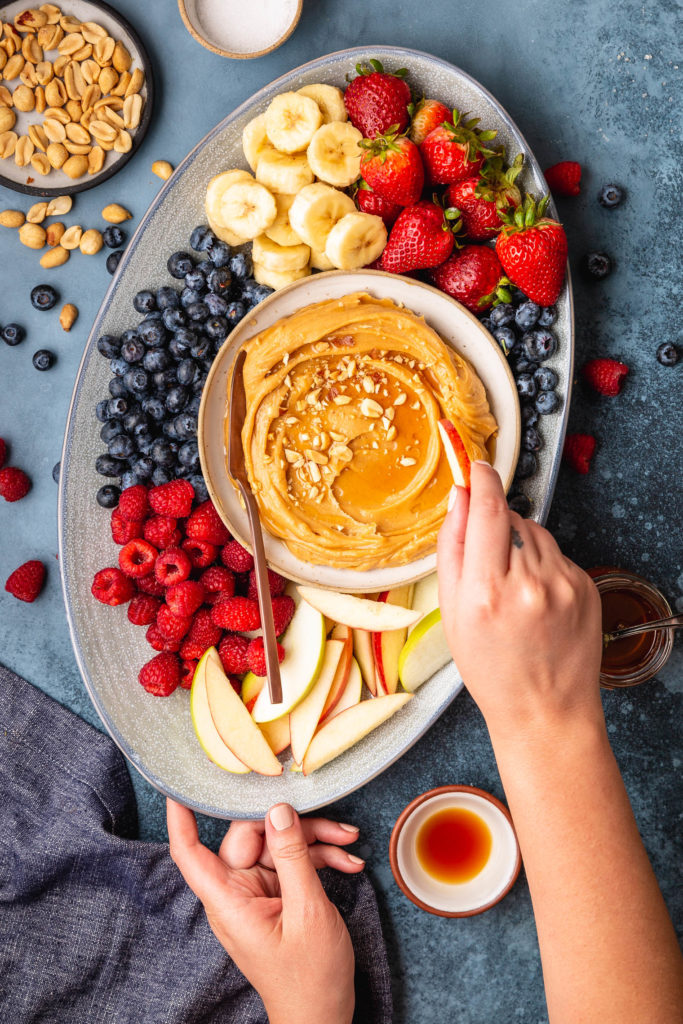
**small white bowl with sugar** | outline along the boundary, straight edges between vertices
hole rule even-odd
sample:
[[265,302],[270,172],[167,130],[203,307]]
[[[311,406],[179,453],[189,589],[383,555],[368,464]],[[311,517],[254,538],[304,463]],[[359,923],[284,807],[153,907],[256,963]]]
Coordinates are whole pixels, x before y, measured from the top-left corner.
[[179,10],[185,26],[193,37],[203,46],[216,54],[233,59],[250,59],[270,53],[287,40],[294,30],[300,18],[303,0],[249,0],[248,5],[242,0],[178,0]]

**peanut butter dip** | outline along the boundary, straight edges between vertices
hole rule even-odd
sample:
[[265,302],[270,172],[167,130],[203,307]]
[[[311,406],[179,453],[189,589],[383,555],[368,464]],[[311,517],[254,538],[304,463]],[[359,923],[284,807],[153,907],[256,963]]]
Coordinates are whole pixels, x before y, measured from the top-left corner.
[[270,326],[245,343],[247,355],[243,371],[248,411],[242,432],[246,468],[265,528],[284,541],[297,557],[308,562],[358,570],[402,565],[434,551],[452,481],[437,429],[438,418],[447,417],[457,426],[470,459],[490,459],[486,446],[497,430],[482,383],[468,362],[447,346],[422,318],[388,300],[358,293],[310,305]]

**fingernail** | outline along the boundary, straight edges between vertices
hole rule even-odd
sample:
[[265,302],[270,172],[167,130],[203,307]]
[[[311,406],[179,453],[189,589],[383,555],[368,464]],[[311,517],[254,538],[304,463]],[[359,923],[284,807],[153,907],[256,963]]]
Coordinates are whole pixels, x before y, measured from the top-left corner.
[[455,506],[457,502],[458,496],[458,489],[453,485],[449,493],[448,502],[448,511],[450,512]]
[[486,466],[488,469],[492,468],[489,462],[485,460],[479,459],[475,460],[475,464]]
[[279,804],[269,810],[269,819],[275,830],[280,831],[287,829],[293,825],[294,819],[292,808],[287,804]]
[[356,826],[351,824],[338,822],[338,826],[345,830],[349,832],[358,832],[359,828]]
[[361,858],[352,854],[347,854],[348,859],[352,862],[358,864],[365,864],[365,861]]

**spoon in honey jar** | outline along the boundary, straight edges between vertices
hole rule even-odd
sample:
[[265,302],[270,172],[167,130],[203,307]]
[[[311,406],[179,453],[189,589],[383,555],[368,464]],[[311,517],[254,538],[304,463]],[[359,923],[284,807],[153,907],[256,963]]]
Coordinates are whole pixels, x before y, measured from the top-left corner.
[[603,644],[605,647],[611,642],[632,636],[665,628],[677,628],[683,625],[683,613],[665,618],[644,623],[622,628],[608,633],[603,633]]

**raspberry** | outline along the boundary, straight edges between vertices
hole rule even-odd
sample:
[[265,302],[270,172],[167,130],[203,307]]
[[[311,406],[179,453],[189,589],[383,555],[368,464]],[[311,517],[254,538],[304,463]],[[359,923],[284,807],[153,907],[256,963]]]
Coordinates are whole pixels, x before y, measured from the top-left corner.
[[1,469],[6,460],[7,452],[7,447],[6,443],[4,439],[0,438],[0,467]]
[[7,467],[0,470],[0,494],[6,501],[11,502],[18,501],[26,495],[31,487],[31,482],[28,476],[20,469],[12,467]]
[[147,641],[153,649],[162,652],[168,652],[173,653],[178,651],[181,645],[182,640],[174,641],[167,640],[162,634],[154,622],[148,628],[146,634]]
[[135,581],[139,592],[157,597],[164,597],[166,589],[163,583],[160,583],[153,574]]
[[187,554],[194,568],[206,568],[214,563],[216,559],[218,551],[216,546],[205,541],[194,539],[188,539],[182,542],[182,548]]
[[162,604],[158,611],[156,619],[156,624],[160,632],[164,638],[174,642],[180,642],[189,630],[192,620],[190,616],[184,617],[176,616],[167,605]]
[[175,537],[177,522],[175,518],[161,515],[153,515],[144,523],[143,532],[143,537],[160,550],[171,547],[180,540],[180,536]]
[[111,528],[112,538],[115,543],[119,545],[124,545],[134,539],[140,538],[143,534],[143,523],[140,521],[131,521],[127,520],[121,516],[118,507],[112,511],[111,522]]
[[135,587],[133,581],[129,578],[118,568],[111,567],[102,569],[95,574],[91,590],[94,597],[102,603],[112,606],[117,606],[131,600],[135,593]]
[[185,552],[181,548],[173,547],[162,552],[157,559],[154,568],[154,573],[157,581],[167,586],[182,582],[188,578],[192,568],[190,560]]
[[590,467],[590,460],[592,459],[596,446],[596,441],[594,437],[590,435],[580,434],[571,434],[566,437],[564,446],[563,457],[574,470],[581,474],[588,474]]
[[137,538],[128,542],[119,552],[119,566],[126,575],[135,578],[146,576],[153,571],[159,554],[156,548],[141,538]]
[[158,611],[161,605],[159,598],[145,594],[137,594],[130,602],[127,612],[129,621],[136,625],[148,625],[155,622]]
[[272,606],[275,630],[277,637],[283,634],[288,627],[295,612],[295,603],[292,597],[288,595],[285,595],[272,598]]
[[176,689],[181,680],[180,664],[178,658],[172,653],[165,652],[157,655],[143,666],[139,674],[139,683],[151,694],[157,696],[168,696]]
[[[250,670],[257,676],[265,676],[267,673],[266,668],[264,642],[262,637],[256,637],[249,643],[247,651],[247,658]],[[277,642],[277,649],[278,661],[282,662],[285,656],[284,648]]]
[[208,648],[216,645],[221,640],[221,629],[212,622],[210,610],[201,608],[194,616],[188,635],[188,640],[198,643],[202,646],[202,653]]
[[31,604],[42,590],[46,575],[46,568],[40,560],[30,560],[23,564],[12,572],[6,581],[5,590],[17,599]]
[[261,626],[259,608],[258,603],[247,598],[234,596],[222,600],[211,609],[211,619],[217,626],[237,632],[257,629]]
[[123,490],[120,496],[118,504],[118,512],[121,517],[128,521],[143,521],[149,512],[148,493],[146,488],[143,484],[138,484],[127,488]]
[[207,500],[196,508],[186,523],[185,531],[188,538],[194,540],[201,540],[219,546],[226,544],[230,539],[229,532],[220,518],[211,501]]
[[225,566],[237,573],[244,573],[249,571],[253,568],[254,562],[253,557],[237,540],[232,540],[223,547],[221,553],[221,559]]
[[[273,570],[268,569],[268,575],[269,589],[271,597],[276,597],[283,594],[288,581]],[[250,599],[257,600],[257,596],[256,577],[253,569],[249,575],[247,595]]]
[[204,601],[204,588],[200,583],[188,580],[183,582],[169,586],[166,592],[166,602],[173,614],[179,617],[191,617]]
[[237,633],[229,633],[224,636],[219,645],[218,651],[225,673],[240,675],[248,671],[249,667],[247,655],[249,640],[245,637]]
[[234,595],[235,587],[235,579],[233,574],[226,568],[218,566],[213,566],[204,571],[200,577],[200,581],[204,588],[205,592],[205,602],[224,597],[230,597]]
[[612,397],[618,395],[621,389],[623,379],[629,372],[629,367],[625,364],[609,358],[597,358],[588,361],[583,367],[582,372],[584,378],[591,387],[601,395]]
[[148,499],[150,507],[155,513],[176,518],[184,518],[190,514],[194,497],[194,489],[188,480],[174,480],[153,488],[148,493]]
[[575,196],[580,193],[581,165],[574,161],[562,161],[547,169],[544,174],[548,186],[555,195],[565,197]]
[[191,688],[197,664],[197,660],[191,660],[183,659],[181,663],[181,671],[180,686],[185,689],[190,690]]

